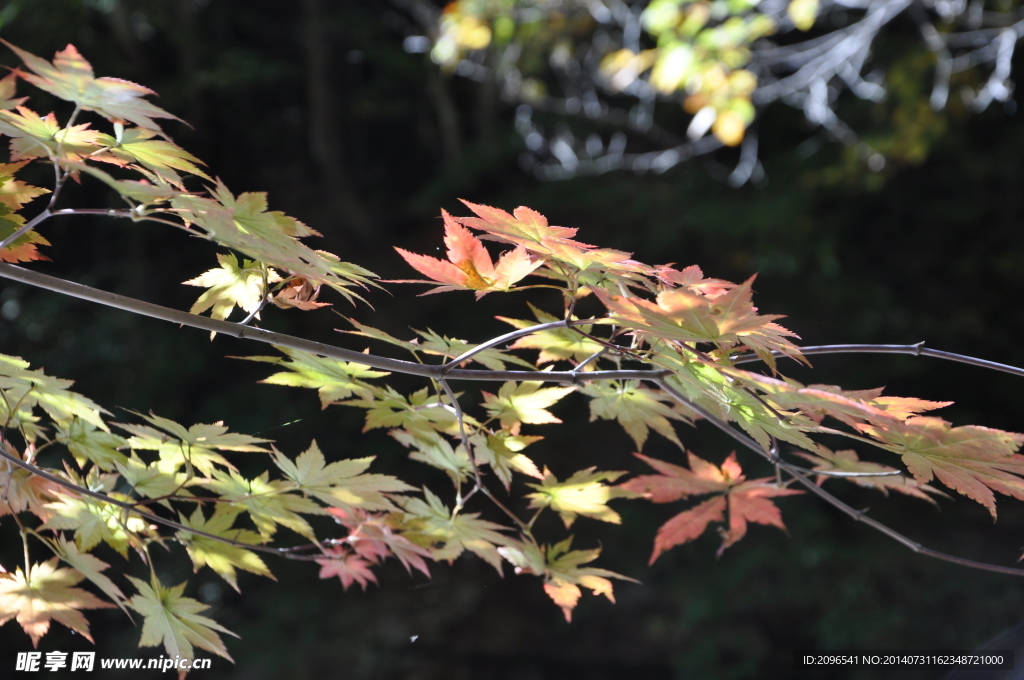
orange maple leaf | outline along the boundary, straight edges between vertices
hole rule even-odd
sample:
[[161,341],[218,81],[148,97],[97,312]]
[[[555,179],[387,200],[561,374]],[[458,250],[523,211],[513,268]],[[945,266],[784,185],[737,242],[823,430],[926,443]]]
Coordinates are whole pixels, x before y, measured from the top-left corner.
[[495,265],[482,242],[448,213],[442,210],[445,228],[445,239],[448,261],[414,253],[395,247],[399,254],[416,270],[429,277],[432,281],[407,281],[445,284],[423,294],[463,289],[476,290],[478,298],[490,291],[507,291],[517,282],[532,272],[541,265],[543,261],[531,258],[524,246],[520,245],[513,250],[505,252]]
[[715,494],[713,497],[675,516],[659,528],[650,560],[651,564],[664,552],[672,547],[691,541],[702,535],[710,523],[723,521],[726,508],[729,514],[728,529],[721,531],[723,542],[718,551],[718,555],[745,536],[748,522],[777,526],[785,530],[778,507],[768,499],[772,497],[795,495],[804,492],[778,486],[772,477],[746,481],[733,452],[719,467],[688,452],[690,469],[638,454],[634,454],[659,471],[660,475],[642,475],[621,484],[620,488],[643,495],[653,502],[664,503],[699,495]]

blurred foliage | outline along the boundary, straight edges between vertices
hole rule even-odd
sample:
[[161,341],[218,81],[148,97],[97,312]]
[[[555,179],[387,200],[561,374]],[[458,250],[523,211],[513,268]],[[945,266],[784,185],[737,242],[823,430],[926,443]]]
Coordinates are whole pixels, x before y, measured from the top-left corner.
[[[518,169],[513,116],[486,86],[439,72],[428,56],[402,50],[408,17],[380,1],[156,0],[10,0],[0,10],[0,36],[41,55],[75,42],[100,73],[140,81],[161,93],[160,104],[194,126],[170,129],[175,141],[199,156],[236,191],[270,190],[271,204],[324,232],[323,247],[392,279],[409,275],[390,245],[422,251],[439,243],[438,207],[455,209],[457,197],[508,208],[528,204],[558,223],[582,228],[581,238],[638,253],[644,259],[699,263],[709,275],[740,281],[755,272],[762,311],[783,313],[805,342],[928,342],[928,346],[1024,365],[1024,234],[1023,167],[1024,129],[1010,109],[968,115],[955,107],[936,115],[927,107],[927,56],[909,53],[891,61],[887,102],[855,102],[845,111],[887,157],[882,165],[807,130],[795,111],[769,111],[760,124],[765,178],[738,191],[723,184],[733,158],[695,160],[659,176],[612,175],[542,184]],[[470,559],[436,570],[430,582],[385,569],[379,590],[342,593],[337,584],[310,578],[308,565],[276,562],[277,584],[240,575],[241,596],[201,573],[189,594],[213,605],[216,619],[243,636],[229,647],[239,664],[214,661],[213,677],[481,678],[778,677],[790,675],[793,648],[972,648],[1020,621],[1024,594],[1019,581],[920,558],[807,498],[783,507],[791,537],[754,528],[746,546],[715,561],[713,538],[678,548],[653,567],[644,566],[655,530],[671,509],[631,506],[622,527],[579,526],[577,541],[602,541],[609,568],[644,581],[618,589],[618,605],[586,600],[569,626],[531,581],[498,578],[488,565]],[[314,436],[330,457],[378,454],[383,473],[406,465],[405,454],[384,436],[360,434],[360,413],[342,408],[318,412],[315,395],[253,385],[262,369],[224,357],[251,352],[242,342],[193,332],[5,282],[0,285],[0,344],[103,402],[192,422],[223,420],[235,430],[274,438],[284,450],[302,450]],[[76,218],[52,221],[43,232],[54,245],[39,270],[184,310],[195,295],[179,281],[210,268],[214,255],[204,244],[155,227]],[[830,382],[958,402],[947,418],[1021,430],[1019,386],[1008,377],[910,358],[859,357],[816,359]],[[941,513],[913,501],[851,489],[841,497],[940,551],[1010,564],[1018,556],[1024,512],[1009,503],[994,528],[981,508],[942,502]],[[521,316],[521,300],[487,300],[487,313],[470,313],[439,296],[410,301],[376,292],[357,311],[360,320],[405,338],[426,327],[470,340],[491,337],[506,329],[489,315]],[[571,458],[578,447],[603,450],[601,464],[626,466],[631,443],[612,423],[587,423],[586,410],[569,406],[558,416],[579,426],[534,445],[543,463]],[[119,611],[92,616],[101,658],[132,655],[139,632]],[[340,341],[333,328],[289,314],[270,314],[265,327],[332,342]],[[730,449],[715,433],[700,427],[679,434],[700,455],[720,461]],[[2,664],[31,646],[26,636],[8,626],[0,643]],[[46,650],[92,649],[62,629],[47,637]],[[10,522],[0,525],[0,559],[20,549]],[[168,584],[184,581],[190,569],[184,561],[160,575]],[[323,36],[327,54],[310,54],[313,28]],[[68,202],[87,207],[91,198],[69,186]],[[898,677],[853,671],[830,678]],[[901,669],[898,678],[940,677]],[[652,441],[650,456],[672,456]]]

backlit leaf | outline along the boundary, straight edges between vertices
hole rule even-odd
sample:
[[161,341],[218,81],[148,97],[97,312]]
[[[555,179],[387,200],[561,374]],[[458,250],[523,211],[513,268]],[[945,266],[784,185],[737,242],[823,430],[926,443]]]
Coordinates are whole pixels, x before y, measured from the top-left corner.
[[183,596],[185,583],[168,588],[154,578],[149,584],[137,578],[127,576],[139,592],[130,599],[129,606],[145,617],[139,647],[149,647],[163,645],[168,657],[179,657],[189,659],[194,657],[193,645],[232,661],[217,631],[239,637],[214,621],[198,613],[209,608],[197,600]]
[[38,648],[39,640],[48,632],[51,621],[55,621],[82,635],[92,643],[88,622],[79,610],[86,609],[110,608],[115,605],[104,602],[88,592],[76,587],[85,577],[74,569],[56,568],[58,560],[55,558],[44,563],[32,565],[27,577],[19,566],[9,578],[0,578],[0,626],[14,618],[32,640],[34,647]]

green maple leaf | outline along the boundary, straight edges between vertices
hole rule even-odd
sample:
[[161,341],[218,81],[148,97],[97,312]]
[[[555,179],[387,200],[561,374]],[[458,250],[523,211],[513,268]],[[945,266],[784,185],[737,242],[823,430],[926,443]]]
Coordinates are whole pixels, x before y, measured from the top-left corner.
[[150,584],[136,578],[128,576],[139,592],[127,604],[145,618],[139,644],[140,648],[163,645],[169,657],[175,656],[192,659],[194,655],[193,645],[223,657],[233,662],[217,632],[239,637],[210,618],[197,614],[209,608],[200,602],[182,595],[185,583],[167,588],[154,578]]
[[542,381],[526,381],[521,383],[507,382],[502,385],[497,395],[484,392],[484,407],[492,418],[498,418],[503,427],[518,435],[520,424],[545,424],[562,422],[546,409],[576,389],[575,387],[558,387],[542,388]]
[[[146,523],[140,518],[127,515],[126,511],[116,506],[87,497],[62,496],[58,501],[47,503],[44,507],[50,516],[39,528],[44,529],[75,530],[75,541],[80,551],[87,552],[103,541],[127,558],[127,549],[133,540],[131,533],[146,530]],[[120,500],[131,501],[128,497]]]
[[172,201],[172,206],[180,217],[190,224],[198,225],[214,240],[226,247],[242,252],[256,260],[308,280],[314,285],[326,284],[350,300],[358,298],[349,288],[353,285],[370,286],[374,274],[358,266],[341,262],[333,254],[313,250],[297,239],[301,237],[318,234],[302,223],[280,212],[267,210],[266,195],[261,193],[247,193],[235,198],[221,182],[213,191],[214,199],[188,195],[178,195]]
[[[184,545],[193,562],[195,572],[204,566],[208,566],[227,581],[236,591],[240,592],[237,582],[235,569],[239,568],[260,575],[275,579],[263,561],[257,554],[244,548],[185,531],[179,530],[175,537]],[[180,523],[194,529],[206,532],[242,543],[261,544],[267,542],[264,537],[253,531],[232,527],[238,514],[237,508],[227,512],[215,512],[208,521],[205,517],[201,506],[197,506],[191,517],[187,518],[179,514]]]
[[410,459],[419,461],[445,471],[453,480],[463,481],[472,475],[472,464],[462,444],[455,448],[441,435],[432,431],[422,431],[413,432],[401,430],[392,430],[389,434],[405,446],[414,450],[409,455]]
[[127,439],[112,433],[98,429],[91,423],[76,417],[71,423],[58,424],[56,440],[67,447],[82,468],[88,460],[106,471],[114,471],[118,464],[125,464],[129,458],[116,449],[127,446]]
[[70,380],[58,379],[45,375],[41,369],[29,370],[29,363],[19,358],[0,354],[0,387],[6,400],[0,400],[0,415],[7,416],[7,404],[20,404],[27,409],[38,405],[56,421],[69,422],[77,417],[105,431],[109,430],[99,414],[108,412],[91,400],[67,389],[74,383]]
[[295,489],[292,483],[276,480],[269,480],[267,471],[253,479],[247,479],[234,471],[226,472],[218,469],[213,471],[213,480],[201,481],[201,485],[220,495],[224,501],[236,507],[247,511],[262,536],[270,538],[276,531],[277,525],[282,525],[312,540],[316,540],[313,530],[308,523],[299,513],[322,515],[326,511],[309,499],[289,492]]
[[73,170],[87,173],[100,180],[130,202],[145,205],[162,203],[180,194],[175,188],[157,176],[148,177],[147,181],[131,180],[118,180],[102,170],[93,166],[78,162],[70,161],[65,161],[64,165]]
[[53,64],[14,46],[5,40],[0,40],[17,54],[34,74],[20,74],[24,79],[42,89],[62,99],[73,102],[85,110],[93,111],[112,121],[128,121],[142,127],[163,133],[152,118],[180,119],[147,101],[142,97],[155,94],[152,90],[129,81],[108,77],[95,78],[92,67],[71,44],[65,50],[57,52]]
[[32,565],[26,578],[20,567],[12,574],[0,574],[0,626],[15,618],[32,640],[34,647],[38,647],[39,640],[48,632],[51,620],[59,622],[92,642],[88,622],[79,610],[114,607],[86,591],[74,586],[84,579],[83,575],[72,569],[56,568],[58,561],[56,557],[48,562]]
[[566,528],[570,527],[578,514],[610,523],[621,524],[621,517],[606,504],[609,500],[621,497],[636,497],[634,493],[628,490],[603,484],[604,481],[614,482],[625,471],[611,471],[597,472],[595,466],[575,472],[570,478],[560,482],[546,467],[544,471],[544,478],[540,484],[528,484],[538,492],[526,495],[531,499],[530,508],[550,507],[561,515]]
[[208,476],[213,473],[215,463],[230,469],[236,468],[215,450],[270,453],[267,449],[256,445],[270,441],[237,433],[230,433],[221,421],[210,424],[197,424],[187,428],[171,420],[152,414],[146,416],[138,415],[156,427],[131,424],[117,424],[121,428],[133,434],[127,441],[132,450],[155,450],[159,452],[161,460],[167,464],[162,468],[166,471],[192,465]]
[[61,559],[69,564],[77,571],[99,588],[118,606],[127,613],[125,606],[126,598],[118,586],[108,577],[101,573],[111,566],[91,554],[84,552],[80,552],[76,543],[67,541],[62,533],[57,535],[56,542],[47,541],[47,543]]
[[86,157],[103,148],[99,141],[102,133],[89,129],[90,123],[85,123],[61,128],[53,112],[44,117],[27,108],[19,106],[15,111],[0,110],[0,133],[8,135],[12,138],[10,145],[12,161],[40,158],[58,158],[62,161],[71,161],[80,162]]
[[278,364],[292,371],[276,373],[261,381],[261,383],[317,389],[321,400],[322,408],[353,395],[369,396],[368,387],[362,380],[388,376],[388,372],[370,370],[366,365],[318,356],[312,353],[279,346],[274,347],[289,358],[262,356],[239,357],[247,360]]
[[4,205],[12,211],[20,210],[26,204],[36,198],[45,194],[50,193],[49,189],[32,186],[14,178],[15,173],[25,166],[29,161],[24,161],[16,163],[0,164],[0,204]]
[[489,563],[501,574],[501,557],[498,552],[498,546],[507,544],[510,539],[499,533],[505,527],[479,518],[478,513],[461,512],[453,517],[451,512],[435,494],[424,487],[424,499],[404,497],[396,499],[406,513],[403,523],[403,535],[414,543],[431,549],[434,559],[453,561],[465,550],[469,550]]
[[474,457],[479,464],[490,465],[507,490],[510,486],[513,470],[534,478],[543,479],[543,476],[533,461],[521,452],[526,446],[544,438],[539,436],[511,435],[506,429],[493,434],[480,432],[469,438],[474,448]]
[[[539,349],[538,365],[554,361],[575,359],[576,362],[580,362],[605,348],[597,342],[570,328],[556,328],[539,331],[518,339],[509,347],[513,349]],[[497,318],[519,329],[525,329],[540,323],[548,323],[561,320],[556,317],[541,310],[528,303],[536,318],[537,322],[501,317]],[[589,333],[592,326],[585,325],[577,327],[584,333]]]
[[[437,431],[457,436],[459,431],[456,415],[453,408],[445,403],[446,398],[432,392],[427,388],[420,389],[406,397],[387,385],[380,389],[375,389],[366,398],[350,400],[342,403],[348,406],[353,406],[367,409],[364,431],[379,428],[401,428],[428,437],[430,432]],[[479,423],[472,417],[464,414],[463,419],[465,426],[477,427]]]
[[312,496],[329,505],[344,509],[360,508],[369,511],[396,511],[397,509],[384,494],[410,491],[415,489],[393,476],[376,474],[363,474],[375,457],[343,460],[327,464],[323,455],[314,440],[309,448],[293,461],[275,450],[274,459],[275,463],[295,485],[302,492]]
[[[185,487],[192,484],[196,483],[196,479],[189,479],[186,473],[177,472],[174,463],[162,460],[148,464],[133,454],[131,457],[125,459],[123,463],[119,462],[116,466],[122,477],[130,486],[132,491],[142,496],[150,498],[160,498],[170,495],[191,496]],[[163,499],[160,504],[170,508],[170,503]]]
[[230,315],[236,305],[248,313],[256,312],[266,292],[265,285],[282,280],[277,273],[252,260],[243,260],[241,265],[232,253],[216,255],[221,267],[211,269],[197,277],[183,282],[187,285],[209,288],[197,300],[189,310],[193,314],[201,314],[212,307],[211,318],[223,320]]
[[668,419],[690,422],[688,418],[664,403],[668,398],[663,394],[641,387],[639,381],[625,381],[620,383],[587,383],[579,391],[592,398],[590,404],[591,422],[598,419],[617,420],[635,442],[638,449],[642,449],[650,428],[667,438],[682,449],[682,445]]
[[[413,329],[421,339],[412,341],[408,343],[414,350],[418,350],[428,354],[444,357],[451,360],[479,346],[462,340],[442,336],[431,330],[421,331]],[[527,368],[533,368],[532,364],[520,358],[495,348],[489,348],[478,352],[469,360],[479,363],[492,370],[506,370],[506,364],[510,363]]]
[[572,536],[557,544],[541,547],[531,542],[513,540],[498,549],[499,553],[513,565],[517,574],[532,574],[544,577],[544,591],[562,610],[567,622],[571,622],[572,612],[581,596],[580,586],[588,588],[596,595],[601,594],[614,603],[613,587],[610,578],[638,582],[633,579],[605,569],[581,566],[594,560],[600,555],[601,549],[569,551],[573,538]]
[[162,180],[180,189],[183,188],[182,179],[176,169],[212,181],[208,175],[194,164],[203,162],[187,151],[168,141],[152,139],[158,133],[152,129],[130,128],[122,131],[119,137],[102,134],[97,141],[108,148],[104,155],[115,159],[123,164],[140,163]]

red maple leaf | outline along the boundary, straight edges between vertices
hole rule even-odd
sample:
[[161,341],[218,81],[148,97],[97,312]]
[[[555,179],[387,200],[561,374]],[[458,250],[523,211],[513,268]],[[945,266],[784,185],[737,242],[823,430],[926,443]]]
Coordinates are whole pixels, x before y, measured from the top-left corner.
[[721,531],[723,542],[718,551],[718,555],[745,536],[748,522],[777,526],[785,531],[779,510],[769,498],[804,493],[800,491],[778,486],[772,477],[746,481],[733,452],[719,467],[688,452],[690,469],[634,453],[662,474],[656,475],[641,475],[618,486],[626,490],[643,495],[653,502],[662,503],[671,502],[691,496],[714,494],[711,498],[675,516],[659,528],[650,560],[651,564],[664,552],[672,547],[693,540],[702,535],[710,523],[724,521],[724,512],[728,509],[728,528]]

